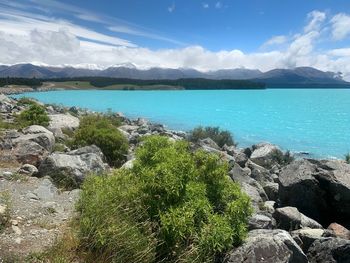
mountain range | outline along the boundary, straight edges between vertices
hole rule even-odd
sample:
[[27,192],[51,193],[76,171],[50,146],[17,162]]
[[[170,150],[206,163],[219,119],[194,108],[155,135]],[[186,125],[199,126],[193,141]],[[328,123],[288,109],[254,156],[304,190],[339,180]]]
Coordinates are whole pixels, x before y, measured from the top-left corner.
[[194,69],[182,68],[177,69],[163,68],[138,69],[132,64],[115,65],[103,70],[68,67],[37,66],[32,64],[18,64],[10,66],[0,65],[0,77],[13,77],[51,79],[56,78],[96,77],[126,78],[147,80],[150,79],[169,79],[196,78],[219,79],[228,79],[251,80],[265,83],[272,87],[282,85],[298,86],[307,85],[323,85],[346,86],[350,86],[350,83],[343,80],[340,73],[328,72],[321,71],[311,67],[298,67],[291,69],[275,69],[265,72],[258,70],[240,68],[234,69],[226,69],[204,72],[198,71]]

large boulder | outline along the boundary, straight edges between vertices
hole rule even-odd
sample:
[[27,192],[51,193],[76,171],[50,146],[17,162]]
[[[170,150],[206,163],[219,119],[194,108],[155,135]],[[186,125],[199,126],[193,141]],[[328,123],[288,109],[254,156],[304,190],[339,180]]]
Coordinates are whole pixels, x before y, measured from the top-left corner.
[[50,120],[48,128],[51,130],[52,129],[61,129],[65,128],[68,129],[73,130],[79,127],[80,122],[78,118],[73,116],[69,114],[50,114],[49,116]]
[[103,155],[99,148],[93,145],[85,147],[66,153],[53,153],[44,160],[39,167],[39,176],[50,176],[56,183],[61,184],[68,184],[72,187],[76,187],[80,185],[84,180],[87,175],[92,173],[99,174],[106,170],[107,166],[103,161]]
[[332,263],[350,263],[350,241],[348,240],[336,238],[322,238],[314,241],[310,247],[308,251],[307,255],[309,259],[310,263],[325,263],[323,262]]
[[17,161],[23,164],[30,164],[35,166],[39,166],[42,161],[46,158],[49,153],[48,151],[37,143],[33,141],[27,140],[29,141],[23,140],[25,141],[19,141],[16,145],[12,152],[15,157]]
[[27,141],[31,141],[37,143],[47,151],[49,152],[53,149],[55,142],[55,138],[52,132],[41,126],[37,125],[32,125],[22,130],[22,135],[12,140],[13,144],[15,145],[22,142]]
[[293,207],[284,207],[282,208],[278,208],[275,210],[274,217],[276,220],[278,228],[280,228],[289,231],[305,227],[320,229],[322,227],[319,223],[312,219],[306,216],[299,212],[297,208]]
[[274,178],[271,175],[267,169],[249,160],[246,163],[246,167],[248,167],[251,171],[251,177],[259,182],[264,184],[270,182],[274,182]]
[[336,223],[331,223],[328,227],[327,229],[329,230],[337,237],[345,239],[349,239],[350,241],[350,230],[349,230],[341,225]]
[[300,212],[316,220],[326,226],[332,222],[338,222],[347,227],[349,226],[350,210],[350,165],[342,161],[335,161],[296,160],[282,169],[279,178],[279,197],[281,206],[293,206],[298,208]]
[[305,252],[307,252],[309,248],[315,240],[322,239],[325,234],[325,230],[323,229],[315,229],[307,228],[303,228],[301,229],[295,230],[291,232],[291,235],[296,242],[302,249]]
[[12,99],[3,94],[0,93],[0,113],[10,113],[16,104],[16,102]]
[[268,143],[261,143],[253,146],[253,151],[250,157],[251,160],[255,163],[266,168],[270,168],[272,165],[276,163],[276,161],[274,158],[276,153],[279,154],[283,154],[281,150],[280,150],[278,146]]
[[224,262],[227,263],[249,263],[247,262],[262,263],[270,262],[277,263],[306,263],[308,262],[307,258],[301,249],[287,231],[276,229],[278,230],[271,230],[259,229],[257,230],[253,230],[248,233],[248,236],[243,245],[229,252]]

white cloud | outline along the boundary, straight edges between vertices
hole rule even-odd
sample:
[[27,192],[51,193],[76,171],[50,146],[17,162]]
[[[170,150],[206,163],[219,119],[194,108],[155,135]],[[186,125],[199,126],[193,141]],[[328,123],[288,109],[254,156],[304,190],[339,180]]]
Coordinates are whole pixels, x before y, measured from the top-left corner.
[[202,2],[202,6],[204,9],[208,9],[209,8],[209,4],[204,2],[203,4]]
[[325,20],[326,18],[326,14],[317,10],[315,10],[311,12],[307,15],[309,22],[304,28],[304,31],[307,32],[318,30],[320,29],[321,25]]
[[289,38],[283,35],[278,35],[280,36],[275,36],[266,41],[262,46],[265,47],[269,46],[280,45],[286,43],[288,39]]
[[350,16],[346,14],[342,13],[336,15],[331,19],[332,29],[332,35],[334,40],[342,40],[347,37],[350,33]]
[[[35,15],[17,10],[2,12],[0,6],[0,64],[11,64],[27,62],[33,62],[51,65],[73,65],[78,67],[97,68],[104,68],[114,64],[127,63],[132,63],[141,68],[160,67],[177,68],[181,67],[192,68],[203,71],[222,69],[238,68],[243,67],[265,71],[275,68],[286,68],[300,66],[311,66],[327,71],[342,71],[346,79],[350,80],[350,47],[320,51],[317,45],[319,40],[328,32],[324,29],[329,22],[339,25],[339,20],[344,21],[345,14],[339,14],[330,19],[318,11],[311,12],[308,16],[308,22],[299,34],[274,36],[263,44],[270,47],[278,46],[278,50],[264,51],[247,53],[236,49],[213,52],[199,45],[192,45],[185,47],[153,50],[139,46],[122,38],[100,33],[65,20],[50,17],[42,15]],[[145,32],[141,29],[124,24],[118,24],[113,26],[105,25],[113,32],[157,38],[161,37]],[[94,17],[83,17],[93,21]]]

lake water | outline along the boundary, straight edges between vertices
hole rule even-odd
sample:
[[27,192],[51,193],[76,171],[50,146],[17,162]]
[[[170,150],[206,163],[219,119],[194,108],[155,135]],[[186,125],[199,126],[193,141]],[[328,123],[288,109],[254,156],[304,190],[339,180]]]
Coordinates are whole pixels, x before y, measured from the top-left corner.
[[350,90],[342,89],[266,89],[268,90],[180,91],[55,91],[22,94],[17,96],[32,97],[46,103],[62,104],[66,106],[76,106],[98,111],[105,111],[109,109],[123,113],[128,117],[143,117],[155,122],[164,124],[171,129],[189,130],[198,125],[218,126],[233,133],[240,146],[246,146],[263,141],[268,141],[280,145],[282,148],[297,152],[302,151],[310,152],[313,157],[334,157],[343,158],[344,154],[350,151]]

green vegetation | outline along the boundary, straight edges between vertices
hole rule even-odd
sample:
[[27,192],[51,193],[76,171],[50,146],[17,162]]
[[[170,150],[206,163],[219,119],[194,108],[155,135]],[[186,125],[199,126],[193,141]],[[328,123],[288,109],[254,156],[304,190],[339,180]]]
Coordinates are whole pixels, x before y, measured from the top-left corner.
[[235,145],[236,147],[236,143],[234,141],[232,134],[228,131],[224,130],[220,130],[220,128],[218,127],[203,127],[199,126],[191,131],[189,135],[189,140],[193,142],[198,142],[199,140],[207,138],[211,138],[219,147],[223,147],[226,143],[227,146]]
[[1,192],[0,193],[0,203],[1,209],[3,209],[5,210],[0,213],[0,234],[2,230],[9,225],[11,217],[11,197],[9,191],[3,191]]
[[347,153],[345,156],[345,160],[349,165],[350,163],[350,153]]
[[277,149],[272,152],[272,156],[271,159],[275,162],[283,166],[290,164],[294,159],[293,155],[289,152],[291,151],[287,151],[284,153]]
[[78,84],[78,88],[91,88],[91,86],[96,88],[100,88],[111,87],[117,85],[125,85],[132,89],[132,85],[140,87],[161,86],[166,86],[181,87],[185,89],[192,90],[200,90],[227,89],[264,89],[266,84],[251,81],[247,80],[217,80],[198,78],[193,78],[170,80],[151,80],[133,79],[121,78],[99,77],[78,77],[76,78],[64,78],[48,79],[44,79],[41,81],[53,82],[61,82],[67,86],[71,86],[75,87],[75,84]]
[[32,125],[40,125],[46,127],[49,125],[50,120],[47,113],[46,112],[45,108],[37,104],[32,104],[29,108],[29,109],[23,111],[18,115],[16,117],[16,122],[20,127],[24,127]]
[[38,87],[42,85],[42,81],[38,79],[34,78],[16,78],[8,77],[6,78],[0,78],[0,87],[2,87],[8,85],[20,85],[32,87]]
[[166,137],[152,136],[146,139],[136,152],[136,160],[132,169],[128,170],[124,169],[115,171],[113,175],[98,177],[90,177],[85,181],[78,209],[80,213],[79,224],[79,237],[82,247],[90,253],[94,253],[96,262],[212,262],[227,251],[230,247],[241,243],[246,234],[246,220],[251,213],[250,200],[228,176],[228,164],[220,161],[218,157],[201,151],[191,153],[187,142],[171,142]]
[[81,120],[79,127],[74,134],[70,145],[75,148],[94,144],[99,147],[105,156],[108,163],[113,166],[118,167],[124,163],[126,159],[126,155],[128,150],[128,141],[123,135],[117,128],[120,124],[119,118],[112,114],[105,115],[90,115],[84,116]]
[[34,100],[30,98],[24,97],[20,98],[17,102],[17,105],[24,106],[38,105],[38,103]]

